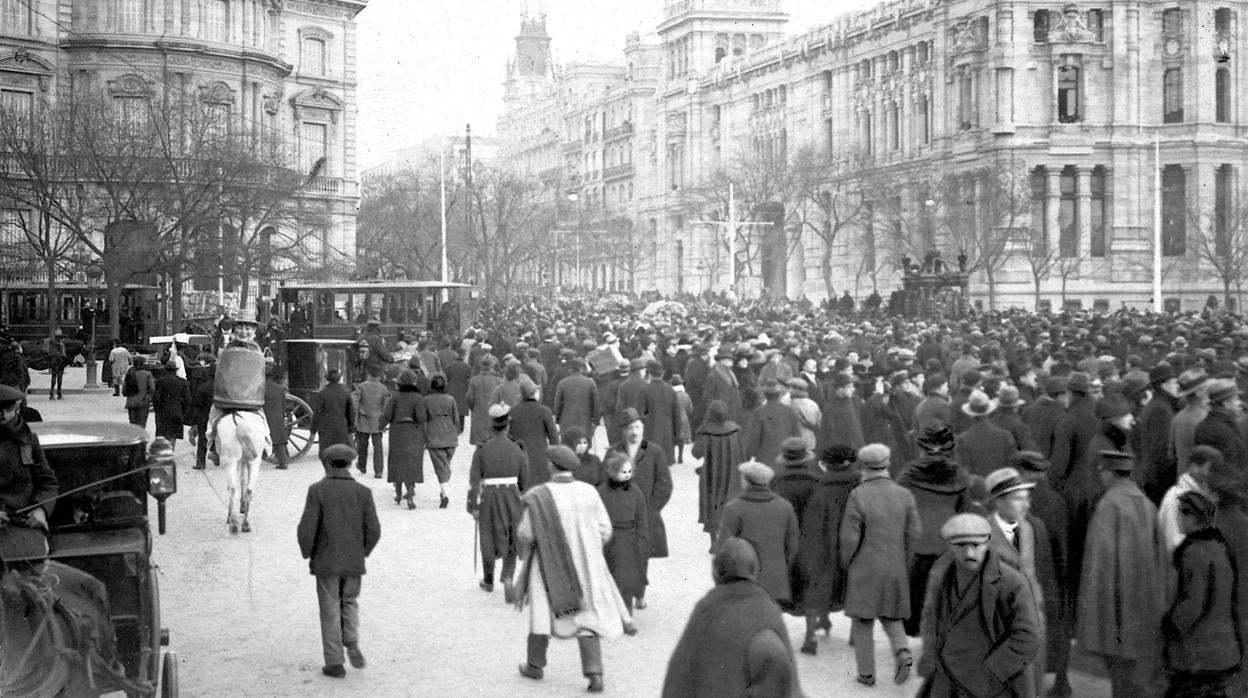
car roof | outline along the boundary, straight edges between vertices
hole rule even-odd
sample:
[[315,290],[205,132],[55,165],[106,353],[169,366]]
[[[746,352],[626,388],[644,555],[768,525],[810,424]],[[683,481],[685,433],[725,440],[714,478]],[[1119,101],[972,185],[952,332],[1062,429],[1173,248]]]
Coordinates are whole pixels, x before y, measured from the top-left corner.
[[146,443],[149,437],[145,429],[133,425],[114,422],[90,421],[59,421],[57,422],[39,422],[29,424],[44,449],[54,449],[85,446],[123,446]]

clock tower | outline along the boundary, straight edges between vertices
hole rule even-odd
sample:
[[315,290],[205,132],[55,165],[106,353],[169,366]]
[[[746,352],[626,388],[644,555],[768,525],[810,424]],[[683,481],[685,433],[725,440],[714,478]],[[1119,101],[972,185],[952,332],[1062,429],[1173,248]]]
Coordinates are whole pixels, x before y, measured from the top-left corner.
[[539,96],[554,84],[553,62],[551,56],[551,40],[546,27],[546,16],[543,8],[533,15],[527,7],[522,11],[520,32],[515,38],[516,46],[514,59],[508,63],[504,102],[511,106]]

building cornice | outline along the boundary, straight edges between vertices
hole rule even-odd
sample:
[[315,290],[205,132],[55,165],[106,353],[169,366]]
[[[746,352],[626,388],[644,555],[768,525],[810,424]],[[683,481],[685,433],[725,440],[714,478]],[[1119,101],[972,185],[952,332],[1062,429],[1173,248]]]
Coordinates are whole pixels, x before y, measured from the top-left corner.
[[89,35],[77,34],[70,38],[64,39],[60,44],[61,48],[68,51],[88,49],[106,50],[112,53],[121,50],[158,53],[164,55],[175,53],[256,64],[269,68],[279,77],[284,78],[291,74],[294,66],[272,54],[245,48],[241,49],[203,42],[161,39],[154,41],[143,41],[115,38],[115,35]]

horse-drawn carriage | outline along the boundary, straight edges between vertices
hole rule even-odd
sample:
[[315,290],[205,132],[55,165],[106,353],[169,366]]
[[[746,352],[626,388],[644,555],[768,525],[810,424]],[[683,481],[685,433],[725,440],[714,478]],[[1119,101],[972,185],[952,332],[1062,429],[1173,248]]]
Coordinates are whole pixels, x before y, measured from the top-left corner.
[[286,402],[287,449],[291,461],[301,457],[311,449],[316,437],[312,431],[313,411],[311,407],[312,395],[320,391],[327,383],[327,375],[330,370],[337,370],[348,388],[361,379],[358,342],[351,340],[325,339],[288,339],[279,343],[274,353],[278,366],[285,369],[287,393]]
[[[158,501],[160,533],[164,534],[164,501],[176,491],[176,469],[172,458],[147,457],[147,433],[139,427],[104,422],[32,423],[61,489],[48,517],[50,553],[42,553],[43,534],[10,526],[5,528],[4,562],[7,569],[0,587],[0,692],[6,695],[94,695],[122,691],[129,696],[178,696],[177,658],[161,620],[157,567],[152,560],[152,536],[149,524],[149,496]],[[20,545],[21,533],[37,537],[40,546]]]

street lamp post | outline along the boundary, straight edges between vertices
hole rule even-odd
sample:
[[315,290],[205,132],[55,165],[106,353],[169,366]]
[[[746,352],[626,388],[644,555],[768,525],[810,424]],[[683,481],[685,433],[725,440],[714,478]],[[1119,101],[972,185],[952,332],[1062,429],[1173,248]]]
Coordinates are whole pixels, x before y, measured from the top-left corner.
[[96,264],[91,264],[86,271],[88,285],[91,290],[91,300],[93,311],[91,316],[90,339],[84,351],[86,360],[85,366],[86,378],[83,390],[98,390],[102,388],[97,382],[97,366],[95,357],[96,347],[96,334],[97,320],[94,309],[99,306],[96,302],[100,282],[104,271]]

